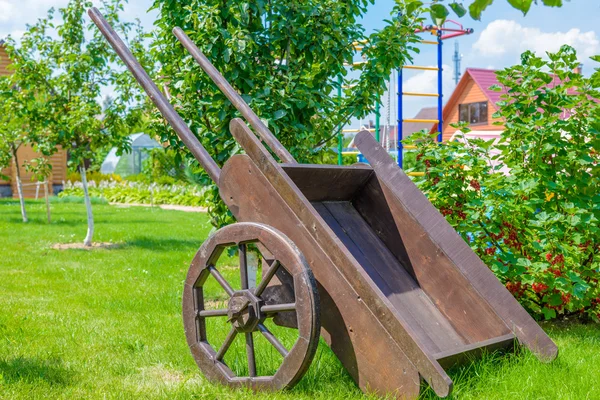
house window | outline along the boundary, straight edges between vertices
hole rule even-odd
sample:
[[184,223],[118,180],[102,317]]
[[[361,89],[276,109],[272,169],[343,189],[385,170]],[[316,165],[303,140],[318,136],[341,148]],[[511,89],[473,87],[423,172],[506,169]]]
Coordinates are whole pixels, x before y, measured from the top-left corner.
[[484,124],[488,124],[488,106],[487,102],[479,102],[475,103],[463,104],[459,105],[459,122],[466,122],[473,125]]

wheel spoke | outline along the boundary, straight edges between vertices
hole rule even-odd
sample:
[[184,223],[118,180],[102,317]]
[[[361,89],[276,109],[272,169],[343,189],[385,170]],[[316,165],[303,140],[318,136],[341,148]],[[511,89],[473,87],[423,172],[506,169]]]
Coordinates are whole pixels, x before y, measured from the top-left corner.
[[284,358],[288,355],[288,351],[287,350],[281,343],[269,330],[264,324],[259,324],[258,327],[261,332],[266,339],[273,345]]
[[203,317],[216,317],[227,316],[228,314],[228,310],[226,309],[223,309],[219,310],[201,310],[198,312],[198,316]]
[[284,304],[265,305],[261,307],[261,312],[262,312],[266,314],[272,314],[280,312],[288,312],[295,311],[296,309],[296,304],[294,303],[287,303],[285,304]]
[[214,266],[210,266],[208,269],[211,274],[217,281],[227,293],[230,297],[234,294],[234,290]]
[[275,274],[280,266],[279,260],[275,260],[271,266],[268,270],[260,284],[258,286],[255,291],[255,295],[259,297],[260,297]]
[[247,254],[247,248],[246,244],[240,244],[238,248],[239,248],[239,261],[241,280],[241,286],[242,290],[248,289],[249,285],[248,277]]
[[215,358],[217,361],[221,361],[237,335],[237,330],[233,327],[228,334],[225,340],[225,341],[217,353]]
[[251,332],[245,333],[246,339],[246,349],[248,361],[249,373],[249,377],[256,377],[257,375],[256,368],[255,353],[253,337]]

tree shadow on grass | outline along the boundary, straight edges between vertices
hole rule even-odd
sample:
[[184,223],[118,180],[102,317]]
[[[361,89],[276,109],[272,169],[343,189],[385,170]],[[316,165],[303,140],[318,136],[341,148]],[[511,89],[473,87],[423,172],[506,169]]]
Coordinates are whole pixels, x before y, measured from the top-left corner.
[[133,239],[128,240],[124,243],[123,248],[128,248],[135,247],[147,250],[162,252],[164,251],[196,249],[200,247],[203,241],[194,239],[155,238],[149,237],[138,237]]
[[8,384],[16,383],[20,382],[33,383],[45,382],[50,385],[55,386],[68,386],[73,382],[74,373],[63,365],[62,360],[56,358],[47,360],[36,358],[31,358],[19,357],[12,359],[0,359],[0,383],[4,382]]

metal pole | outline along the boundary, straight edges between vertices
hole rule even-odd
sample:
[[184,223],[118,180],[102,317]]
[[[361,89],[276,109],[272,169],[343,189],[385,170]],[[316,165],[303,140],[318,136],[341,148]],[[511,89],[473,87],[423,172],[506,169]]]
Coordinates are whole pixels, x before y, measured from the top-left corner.
[[164,117],[173,128],[178,135],[215,183],[219,183],[220,169],[216,163],[202,145],[187,125],[158,88],[115,31],[102,15],[98,9],[92,8],[88,12],[91,18],[145,91]]
[[[339,126],[338,137],[338,165],[343,165],[343,153],[342,155],[343,149],[343,126]],[[341,105],[342,101],[342,90],[343,80],[342,75],[338,75],[338,104]]]
[[443,49],[442,32],[439,28],[437,32],[438,44],[438,107],[438,143],[441,143],[443,139],[443,65],[442,61]]
[[402,102],[403,96],[403,85],[402,66],[398,71],[397,96],[398,101],[397,111],[398,117],[397,124],[397,139],[398,165],[401,169],[403,166],[403,146],[402,142],[403,134],[403,106]]
[[376,116],[375,125],[375,138],[378,143],[380,142],[380,103],[379,100],[376,104],[375,113],[376,113],[375,118]]

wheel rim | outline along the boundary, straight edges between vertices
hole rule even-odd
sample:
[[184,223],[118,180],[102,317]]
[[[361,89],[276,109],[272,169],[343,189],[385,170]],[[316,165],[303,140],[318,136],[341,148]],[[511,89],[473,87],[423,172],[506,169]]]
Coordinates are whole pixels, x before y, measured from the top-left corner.
[[[264,390],[279,390],[291,387],[300,380],[310,365],[318,344],[320,326],[316,282],[302,254],[286,236],[269,226],[253,223],[238,223],[220,229],[203,244],[192,262],[186,280],[183,299],[183,315],[187,341],[195,361],[208,379],[231,386],[244,386]],[[256,335],[261,335],[282,355],[283,361],[273,376],[258,376],[256,363],[255,340]],[[262,281],[254,288],[249,288],[247,268],[247,245],[255,243],[272,255],[272,261],[264,273]],[[273,332],[265,325],[265,321],[282,313],[295,313],[298,329],[298,338],[290,350],[284,346]],[[239,250],[241,290],[235,290],[214,265],[225,249],[237,245]],[[265,292],[278,272],[290,274],[293,284],[294,302],[274,303],[264,297]],[[223,359],[237,336],[244,336],[249,376],[237,376]],[[229,297],[226,308],[207,311],[204,296],[204,285],[209,277],[214,278]],[[207,334],[206,323],[208,318],[220,318],[231,326],[225,340],[214,349]]]

